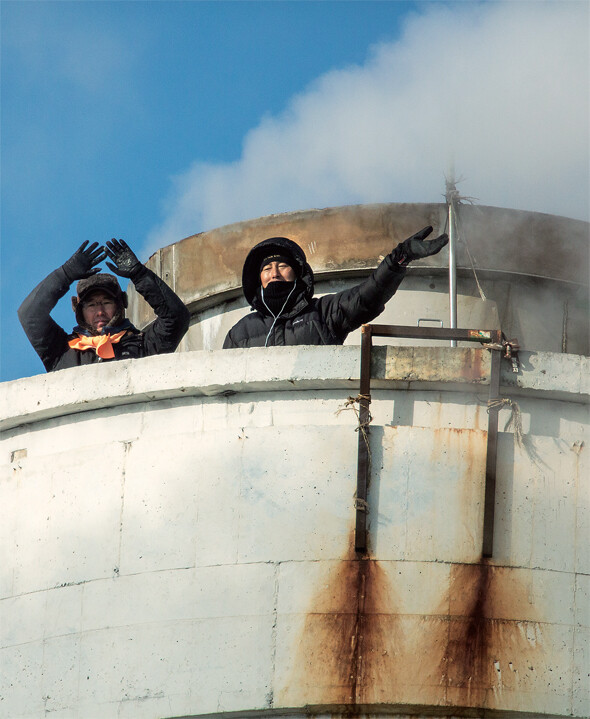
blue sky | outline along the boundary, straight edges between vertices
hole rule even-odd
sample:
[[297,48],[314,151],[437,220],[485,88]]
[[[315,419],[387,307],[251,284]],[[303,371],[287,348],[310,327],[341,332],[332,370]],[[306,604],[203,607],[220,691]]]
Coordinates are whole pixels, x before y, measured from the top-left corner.
[[[20,302],[43,277],[65,261],[82,242],[124,238],[145,261],[156,248],[211,227],[276,212],[372,201],[440,201],[451,157],[463,182],[459,189],[485,204],[540,211],[588,220],[588,4],[584,2],[428,2],[296,0],[53,2],[1,1],[2,58],[1,380],[43,373],[42,365],[22,332],[15,313]],[[68,294],[52,314],[68,330],[73,324]]]

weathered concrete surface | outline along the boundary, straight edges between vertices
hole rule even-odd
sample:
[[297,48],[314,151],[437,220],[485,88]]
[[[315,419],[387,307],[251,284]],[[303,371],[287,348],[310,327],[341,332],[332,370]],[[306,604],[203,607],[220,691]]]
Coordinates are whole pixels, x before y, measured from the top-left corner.
[[[335,271],[371,268],[396,245],[426,225],[433,225],[435,235],[445,231],[446,205],[422,203],[390,203],[316,209],[272,215],[233,224],[194,235],[159,250],[147,263],[173,286],[188,305],[207,296],[240,288],[243,261],[249,250],[261,240],[275,236],[287,236],[302,246],[317,276]],[[541,277],[588,285],[589,268],[588,223],[545,214],[482,206],[462,206],[461,211],[462,229],[478,262],[477,269]],[[445,268],[449,263],[444,252],[420,262],[415,266]],[[458,267],[472,267],[464,244],[458,248]],[[560,262],[554,262],[554,244],[558,240],[560,248]]]
[[75,369],[0,385],[4,424],[0,486],[0,584],[2,712],[13,719],[84,717],[90,719],[214,716],[362,716],[588,717],[590,467],[588,460],[587,358],[524,354],[522,375],[503,374],[503,394],[518,398],[523,439],[515,443],[509,408],[501,410],[494,557],[481,560],[488,359],[486,350],[455,348],[377,348],[371,431],[372,470],[369,497],[369,557],[360,560],[353,552],[357,419],[345,400],[358,392],[358,348],[298,348],[181,354]]
[[[399,290],[376,321],[386,324],[397,324],[413,326],[448,326],[449,307],[448,296],[448,277],[442,276],[436,277],[423,275],[417,276],[408,273]],[[180,351],[209,350],[221,349],[227,332],[244,316],[250,312],[250,307],[246,305],[245,298],[221,301],[218,305],[203,309],[193,308],[191,326],[180,347]],[[459,279],[458,311],[461,325],[473,328],[500,329],[498,306],[496,302],[472,296],[473,283],[468,280]],[[316,283],[316,296],[335,293],[353,287],[362,280],[364,276],[357,276]],[[538,347],[550,351],[561,351],[561,309],[558,302],[553,321],[548,322],[550,326],[558,325],[557,340],[553,346],[545,341]],[[360,344],[360,328],[349,334],[345,341],[345,345]],[[430,343],[423,341],[398,339],[394,344],[401,345],[407,344],[412,346]],[[585,354],[571,347],[570,353]],[[537,344],[533,342],[527,349],[537,349]],[[527,324],[527,333],[519,335],[525,340],[529,333]],[[424,322],[425,317],[431,322]]]
[[[220,349],[226,332],[248,309],[241,298],[241,272],[244,259],[251,247],[265,238],[280,235],[296,240],[305,251],[316,277],[318,294],[342,290],[364,278],[393,247],[426,225],[433,225],[435,235],[445,230],[446,204],[393,203],[317,209],[273,215],[205,231],[158,250],[146,263],[174,288],[192,311],[192,325],[180,349],[184,350]],[[590,355],[588,324],[590,279],[590,224],[546,214],[468,205],[460,207],[460,239],[457,249],[458,326],[469,327],[481,317],[486,317],[486,328],[501,327],[508,336],[518,338],[525,349]],[[379,321],[397,324],[415,324],[418,318],[433,317],[448,323],[448,252],[445,248],[438,255],[410,264],[406,278]],[[150,308],[130,287],[130,319],[143,328],[153,317]],[[470,256],[487,300],[481,300]],[[555,262],[555,246],[560,248],[559,262]]]
[[[98,383],[92,367],[77,367],[75,375],[62,371],[0,384],[0,429],[5,430],[20,425],[78,412],[155,400],[269,391],[338,388],[357,393],[360,373],[360,351],[358,347],[320,347],[302,346],[209,352],[181,353],[152,357],[148,363],[130,360],[100,365]],[[482,386],[489,383],[490,358],[487,350],[470,348],[428,347],[393,347],[377,346],[373,352],[372,385],[377,389],[441,389],[486,392]],[[520,352],[521,371],[515,374],[508,363],[502,364],[501,386],[515,396],[523,394],[586,404],[590,398],[590,358],[572,355]]]

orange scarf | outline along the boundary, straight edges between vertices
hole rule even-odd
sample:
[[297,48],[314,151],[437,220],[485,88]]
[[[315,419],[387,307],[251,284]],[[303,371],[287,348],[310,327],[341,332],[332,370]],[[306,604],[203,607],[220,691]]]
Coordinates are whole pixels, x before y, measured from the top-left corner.
[[121,338],[126,334],[126,329],[115,334],[111,335],[85,336],[79,336],[73,339],[68,342],[70,348],[83,351],[87,349],[94,348],[98,356],[103,359],[111,359],[115,356],[113,347],[112,345],[119,342]]

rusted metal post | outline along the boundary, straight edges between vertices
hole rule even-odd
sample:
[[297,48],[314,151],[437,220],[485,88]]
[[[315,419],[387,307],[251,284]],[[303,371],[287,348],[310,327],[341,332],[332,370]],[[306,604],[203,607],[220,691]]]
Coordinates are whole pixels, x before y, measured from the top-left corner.
[[503,349],[501,330],[458,329],[432,328],[389,325],[363,325],[361,329],[361,353],[358,443],[355,550],[359,553],[367,553],[367,520],[368,508],[367,499],[370,468],[370,457],[369,442],[371,362],[372,336],[442,339],[447,339],[483,343],[491,352],[490,387],[489,392],[484,504],[483,541],[482,552],[483,557],[491,557],[493,550],[493,540],[498,434],[498,421],[501,361]]
[[[455,213],[454,200],[450,199],[448,206],[449,243],[449,321],[451,330],[457,328],[457,292],[456,269],[456,248]],[[451,347],[457,347],[457,341],[452,339],[450,343]]]
[[371,326],[372,336],[389,337],[397,337],[423,339],[432,339],[441,340],[452,339],[462,341],[485,343],[496,341],[494,338],[498,337],[502,334],[497,330],[464,329],[451,329],[435,327],[402,326],[398,325],[380,325],[376,324]]
[[372,332],[372,325],[364,325],[361,329],[361,354],[358,439],[357,487],[355,504],[356,509],[355,548],[356,553],[366,554],[367,548],[367,517],[368,513],[367,494],[370,464],[369,435],[370,412],[369,407],[371,401],[370,394],[371,366]]
[[488,558],[492,556],[493,549],[496,477],[498,430],[499,395],[501,364],[501,348],[491,348],[491,359],[490,384],[488,410],[488,423],[485,478],[484,506],[483,539],[482,556]]

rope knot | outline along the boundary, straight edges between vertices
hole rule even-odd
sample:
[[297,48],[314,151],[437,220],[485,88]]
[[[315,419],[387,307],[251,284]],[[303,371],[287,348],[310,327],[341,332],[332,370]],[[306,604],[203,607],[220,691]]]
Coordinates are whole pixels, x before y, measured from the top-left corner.
[[338,409],[335,414],[338,416],[342,411],[352,410],[356,416],[357,422],[356,432],[360,431],[366,446],[369,460],[371,464],[371,454],[369,442],[368,431],[369,426],[373,419],[370,413],[367,410],[367,420],[361,421],[359,410],[356,405],[361,403],[363,401],[370,405],[372,396],[359,394],[355,397],[349,396],[343,406]]
[[514,432],[514,437],[515,443],[519,446],[523,446],[522,418],[522,414],[518,403],[508,398],[499,398],[488,400],[488,413],[493,410],[499,411],[502,407],[511,407],[511,415],[509,420],[505,427],[505,431],[509,429],[512,425]]

